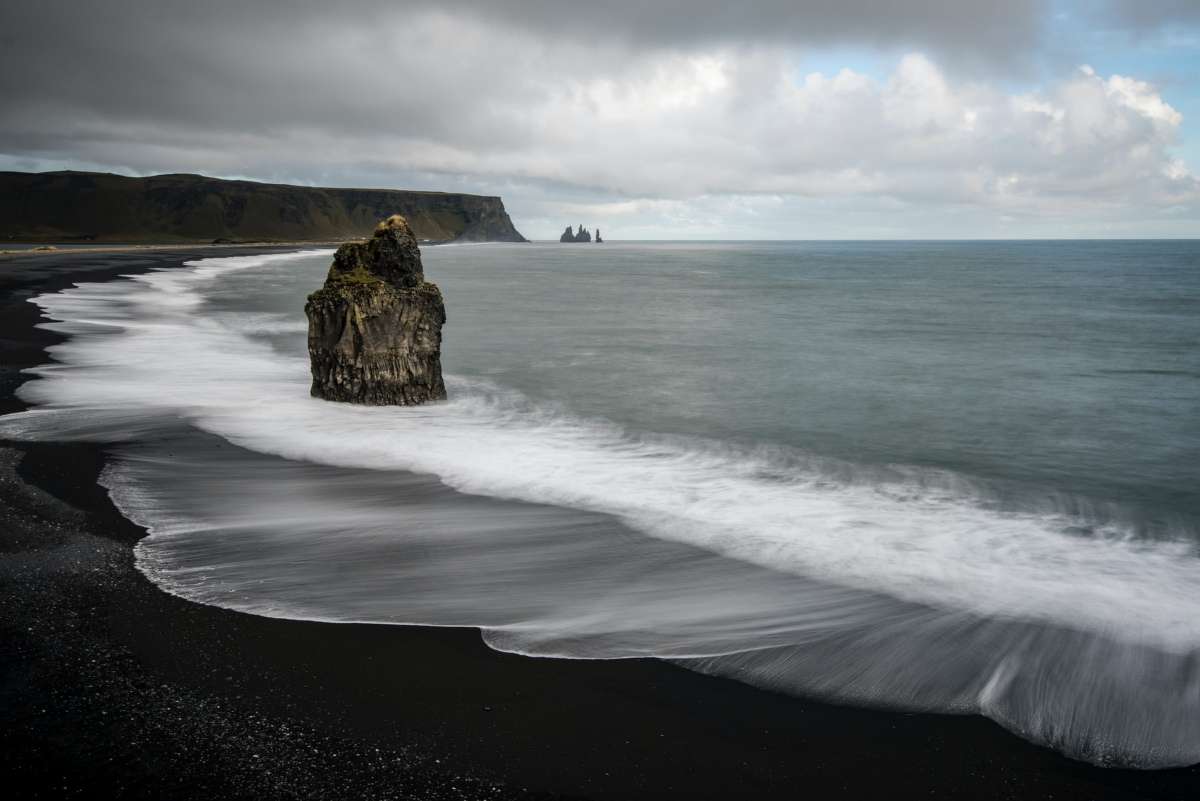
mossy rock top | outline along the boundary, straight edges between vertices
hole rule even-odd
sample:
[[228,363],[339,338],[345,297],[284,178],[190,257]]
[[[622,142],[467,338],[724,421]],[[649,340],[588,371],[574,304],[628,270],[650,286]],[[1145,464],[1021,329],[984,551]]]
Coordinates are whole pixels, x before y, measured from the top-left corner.
[[395,214],[380,222],[369,241],[344,243],[336,252],[326,282],[326,288],[370,285],[382,282],[397,288],[409,288],[420,286],[424,281],[423,270],[417,239],[403,215]]

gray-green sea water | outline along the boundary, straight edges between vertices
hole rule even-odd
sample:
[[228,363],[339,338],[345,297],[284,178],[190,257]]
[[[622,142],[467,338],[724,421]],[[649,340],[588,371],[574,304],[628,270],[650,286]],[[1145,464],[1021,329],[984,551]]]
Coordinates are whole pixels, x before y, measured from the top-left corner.
[[655,656],[762,686],[860,703],[985,714],[1023,736],[1097,763],[1154,766],[1200,762],[1200,242],[872,243],[637,243],[444,246],[424,250],[427,277],[442,286],[448,312],[443,360],[451,400],[421,409],[357,408],[309,398],[303,297],[322,282],[332,252],[206,259],[187,268],[77,288],[35,299],[71,338],[23,392],[38,408],[0,421],[6,436],[112,440],[118,455],[104,479],[121,509],[151,530],[138,549],[139,566],[170,592],[260,614],[329,620],[479,626],[493,648],[582,659]]

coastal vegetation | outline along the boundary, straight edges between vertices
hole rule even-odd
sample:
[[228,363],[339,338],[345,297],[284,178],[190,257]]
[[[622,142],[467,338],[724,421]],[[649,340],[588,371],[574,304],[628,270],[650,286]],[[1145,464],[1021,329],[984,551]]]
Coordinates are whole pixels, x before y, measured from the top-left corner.
[[499,197],[453,193],[375,189],[326,188],[225,180],[198,175],[176,174],[136,178],[111,174],[65,171],[42,173],[0,172],[0,242],[161,243],[223,243],[286,241],[336,241],[368,236],[377,221],[395,213],[403,214],[418,239],[425,242],[478,241],[525,241],[513,225]]

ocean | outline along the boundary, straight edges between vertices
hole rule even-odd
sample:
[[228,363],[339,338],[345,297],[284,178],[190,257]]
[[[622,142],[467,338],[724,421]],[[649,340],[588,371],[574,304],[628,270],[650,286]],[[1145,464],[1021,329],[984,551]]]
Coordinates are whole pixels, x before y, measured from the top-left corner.
[[871,705],[988,716],[1023,737],[1097,764],[1154,767],[1200,763],[1200,241],[504,244],[425,248],[426,277],[441,286],[448,311],[443,357],[450,400],[421,408],[360,408],[310,398],[303,298],[321,284],[333,251],[207,258],[175,268],[33,298],[67,339],[20,394],[36,408],[0,419],[0,435],[18,438],[97,440],[112,443],[114,458],[101,479],[120,509],[151,532],[137,547],[138,567],[166,590],[195,601],[266,615],[319,620],[479,627],[491,647],[532,656],[602,659],[652,657],[774,690]]

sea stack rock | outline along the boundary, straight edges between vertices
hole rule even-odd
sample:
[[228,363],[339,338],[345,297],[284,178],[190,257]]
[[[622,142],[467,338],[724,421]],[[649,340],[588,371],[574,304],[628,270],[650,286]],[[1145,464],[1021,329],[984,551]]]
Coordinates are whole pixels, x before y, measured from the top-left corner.
[[395,214],[377,225],[371,240],[343,244],[336,253],[323,288],[309,295],[305,308],[309,323],[308,342],[313,380],[310,394],[323,399],[371,405],[414,405],[447,398],[440,365],[441,329],[446,319],[442,296],[436,285],[425,281],[417,241],[405,217]]
[[566,243],[581,242],[591,242],[592,238],[591,233],[580,224],[577,232],[573,232],[571,227],[567,226],[564,232],[560,237],[560,242]]

